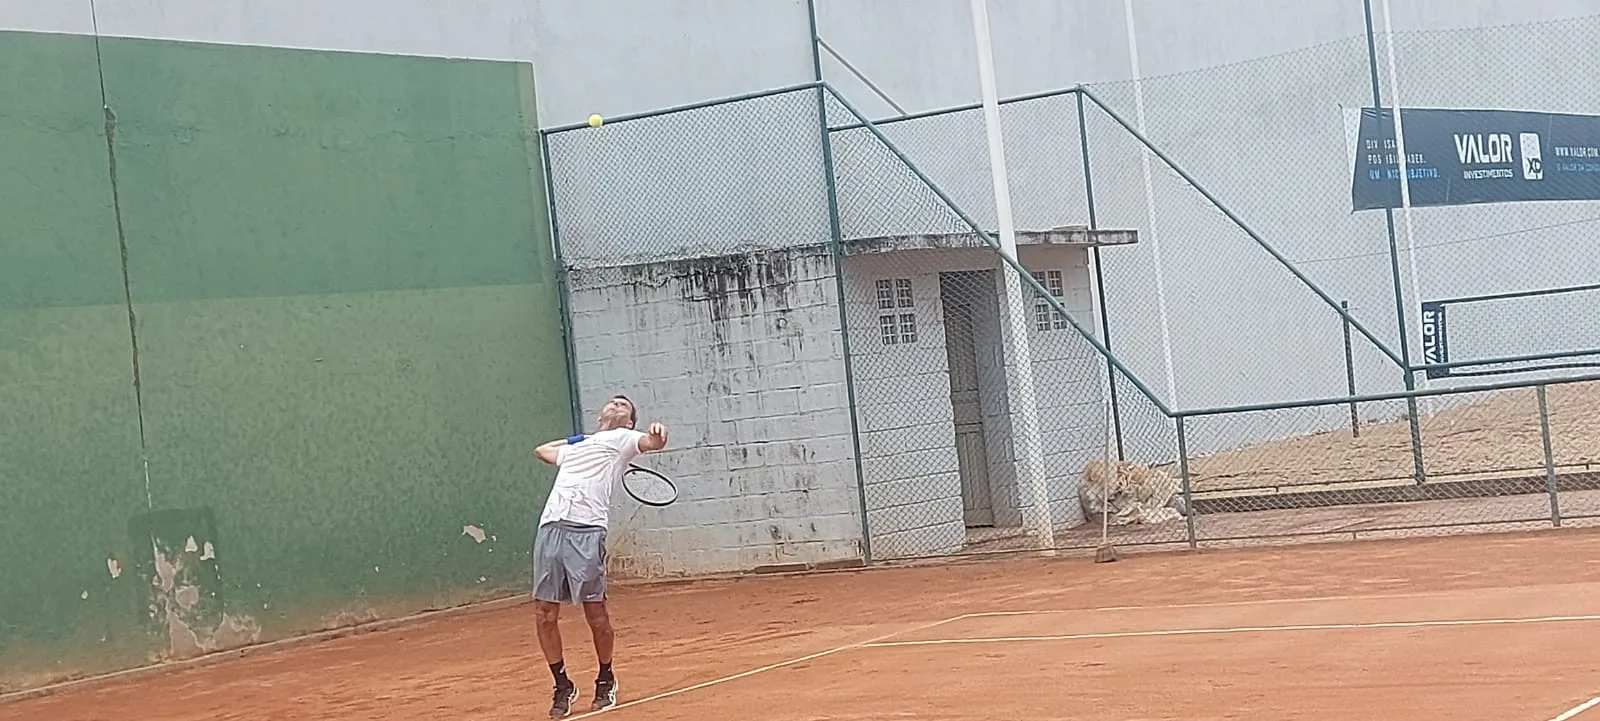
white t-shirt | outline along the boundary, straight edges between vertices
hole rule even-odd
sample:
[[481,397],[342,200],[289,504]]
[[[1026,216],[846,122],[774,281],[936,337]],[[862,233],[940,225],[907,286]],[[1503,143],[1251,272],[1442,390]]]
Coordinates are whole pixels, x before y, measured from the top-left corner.
[[631,460],[639,455],[638,441],[647,434],[632,429],[618,428],[595,433],[576,444],[559,447],[557,458],[557,475],[541,516],[540,525],[562,520],[573,523],[607,527],[611,494]]

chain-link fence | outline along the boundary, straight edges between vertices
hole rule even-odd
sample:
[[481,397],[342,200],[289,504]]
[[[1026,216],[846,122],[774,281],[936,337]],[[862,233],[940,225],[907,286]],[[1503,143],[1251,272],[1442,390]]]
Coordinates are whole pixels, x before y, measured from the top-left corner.
[[[1536,369],[1586,372],[1595,368],[1600,331],[1589,321],[1596,293],[1543,291],[1591,287],[1600,270],[1585,241],[1600,225],[1600,147],[1600,87],[1587,80],[1600,71],[1600,54],[1573,51],[1600,30],[1600,15],[1523,25],[1387,33],[1381,16],[1373,34],[1203,70],[1090,86],[1091,92],[1275,247],[1306,276],[1413,366],[1451,364],[1415,381],[1422,387],[1480,382],[1483,375]],[[1164,170],[1115,132],[1099,133],[1091,116],[1092,178],[1103,222],[1140,226],[1145,242],[1109,258],[1106,268],[1113,336],[1146,338],[1121,344],[1129,363],[1142,373],[1170,372],[1176,408],[1254,402],[1267,393],[1255,382],[1234,385],[1204,366],[1213,361],[1246,371],[1300,364],[1311,332],[1327,325],[1261,266],[1260,255],[1190,228],[1205,229],[1181,184],[1163,181]],[[1357,347],[1351,365],[1359,393],[1398,391],[1406,378],[1385,358]],[[1323,362],[1294,372],[1285,385],[1269,384],[1280,400],[1340,383],[1340,369]],[[1251,292],[1273,299],[1240,312],[1249,322],[1221,328],[1213,319],[1242,269]],[[1259,336],[1221,344],[1257,354],[1241,366],[1223,350],[1193,341],[1243,327]],[[1391,107],[1400,105],[1406,152],[1400,154]],[[1400,168],[1405,167],[1409,200],[1401,203]],[[1119,165],[1098,162],[1101,155],[1130,158]],[[1519,358],[1516,364],[1481,364],[1494,358]]]
[[[679,444],[655,462],[684,485],[686,500],[671,508],[632,513],[619,556],[646,573],[712,571],[860,556],[883,558],[1097,546],[1105,536],[1120,545],[1230,543],[1262,538],[1333,538],[1580,522],[1591,516],[1581,362],[1498,385],[1452,377],[1443,389],[1404,390],[1444,362],[1445,317],[1457,317],[1455,344],[1482,359],[1553,348],[1572,357],[1600,344],[1576,322],[1552,341],[1561,307],[1518,325],[1516,312],[1466,302],[1556,303],[1523,287],[1593,279],[1584,262],[1469,259],[1466,228],[1506,227],[1509,235],[1581,233],[1594,202],[1361,208],[1363,148],[1382,165],[1385,136],[1372,130],[1397,75],[1373,73],[1390,37],[1357,38],[1218,69],[1012,98],[1000,105],[1017,242],[1014,261],[1002,254],[981,110],[972,106],[871,122],[826,84],[812,84],[546,133],[558,246],[564,259],[580,425],[610,393],[637,395],[641,408],[673,419]],[[1393,36],[1396,55],[1447,54],[1486,40],[1586,38],[1593,18],[1512,29]],[[1600,107],[1587,85],[1553,109],[1568,113]],[[1490,107],[1535,106],[1537,94],[1462,99]],[[1568,214],[1539,226],[1530,207]],[[1569,306],[1593,294],[1559,293]]]
[[[1509,357],[1568,354],[1559,370],[1592,372],[1600,358],[1596,354],[1572,355],[1571,350],[1600,350],[1600,296],[1590,293],[1518,296],[1490,302],[1449,303],[1452,299],[1588,286],[1600,278],[1600,258],[1587,251],[1600,225],[1600,86],[1592,81],[1600,71],[1600,53],[1573,51],[1589,45],[1600,30],[1600,15],[1547,22],[1454,30],[1379,34],[1377,41],[1383,104],[1410,109],[1401,115],[1411,174],[1424,176],[1410,184],[1411,206],[1396,208],[1397,231],[1404,254],[1400,272],[1409,313],[1418,314],[1426,302],[1444,301],[1450,362],[1462,363]],[[1433,385],[1472,383],[1474,371],[1504,372],[1554,364],[1532,359],[1517,364],[1457,367],[1452,374],[1466,377],[1433,379]],[[1443,149],[1429,139],[1445,125],[1420,109],[1456,110],[1464,125]],[[1474,185],[1495,184],[1493,193],[1475,192]],[[1509,322],[1487,324],[1483,316],[1497,316]],[[1438,169],[1445,178],[1431,181],[1426,173]],[[1589,188],[1589,192],[1563,195],[1560,190]],[[1442,201],[1440,186],[1449,184],[1450,198]],[[1563,202],[1513,202],[1559,198]],[[1391,127],[1383,138],[1395,138]]]
[[[1137,123],[1096,90],[1049,93],[1004,102],[1000,109],[1017,228],[1035,230],[1082,222],[1095,231],[1125,231],[1136,243],[1095,243],[1088,253],[1095,269],[1087,290],[1104,308],[1088,323],[1100,339],[1169,407],[1211,407],[1402,388],[1404,373],[1392,308],[1381,326],[1352,309],[1353,304],[1328,292],[1284,250],[1286,243],[1255,226],[1255,218],[1231,206],[1163,146],[1137,132]],[[951,198],[967,199],[983,223],[994,215],[979,109],[970,108],[891,119],[880,129],[916,166],[936,168],[926,174]],[[868,233],[892,232],[888,213],[865,220],[847,219],[847,229]],[[1393,283],[1380,273],[1373,282],[1379,291]],[[1130,410],[1118,404],[1118,422],[1126,426]],[[861,132],[847,121],[838,132]],[[1349,422],[1333,414],[1328,427]]]
[[1198,544],[1229,545],[1272,540],[1334,540],[1545,528],[1583,523],[1600,511],[1600,484],[1590,465],[1593,454],[1577,409],[1591,407],[1600,384],[1585,381],[1471,392],[1448,391],[1421,400],[1442,410],[1421,420],[1418,440],[1404,421],[1380,421],[1363,426],[1360,433],[1318,430],[1322,410],[1344,407],[1365,418],[1388,418],[1404,411],[1404,397],[1182,415],[1185,438],[1199,444],[1233,434],[1233,425],[1271,426],[1277,439],[1191,455],[1186,468],[1193,494]]
[[1559,491],[1553,521],[1562,526],[1600,526],[1600,429],[1594,409],[1600,402],[1600,381],[1552,385],[1535,391],[1535,404],[1542,410],[1547,428],[1542,430],[1548,444],[1545,452],[1547,469]]
[[[617,565],[642,575],[827,560],[847,549],[879,559],[1038,548],[1093,547],[1101,524],[1157,529],[1125,543],[1181,541],[1185,535],[1164,522],[1179,517],[1174,428],[1163,407],[1092,341],[1098,325],[1095,249],[1098,244],[1136,242],[1136,234],[1070,224],[1089,201],[1040,185],[1013,263],[997,251],[992,215],[966,211],[986,196],[954,161],[940,169],[958,190],[949,193],[885,133],[820,84],[546,133],[555,223],[563,263],[580,426],[613,393],[629,394],[648,418],[671,418],[679,448],[651,461],[684,486],[686,500],[664,510],[629,510],[617,530]],[[906,125],[908,141],[957,147],[975,127]],[[1055,99],[1054,110],[1069,112],[1052,136],[1081,158],[1075,95]],[[1054,186],[1082,168],[1041,166]]]
[[[1115,492],[1119,439],[1106,357],[1091,341],[1097,321],[1093,250],[1099,243],[1129,240],[1128,234],[1098,234],[1089,228],[1067,225],[1084,200],[1062,192],[1074,170],[1025,152],[1018,154],[1021,177],[1049,181],[1026,184],[1017,220],[1015,265],[997,252],[992,199],[974,216],[957,197],[980,207],[994,192],[973,179],[990,177],[986,156],[948,155],[935,172],[922,169],[890,134],[926,149],[982,143],[982,128],[969,111],[948,122],[902,122],[883,128],[870,124],[837,96],[830,96],[828,111],[840,224],[845,240],[845,299],[853,356],[869,527],[879,557],[1044,548],[1093,547],[1098,541],[1095,511],[1106,521],[1106,495],[1119,513],[1118,524],[1172,517],[1171,492],[1154,501]],[[1070,115],[1050,127],[1028,126],[1027,142],[1055,144],[1062,151],[1075,151],[1075,122]],[[1040,99],[1058,112],[1031,115],[1047,119],[1074,108],[1071,96]],[[1155,409],[1137,386],[1123,382],[1122,393]],[[1150,448],[1160,463],[1170,464],[1175,454]],[[1011,112],[1005,122],[1026,122],[1030,114]]]
[[620,505],[612,528],[614,564],[625,574],[652,575],[819,562],[862,553],[858,474],[833,247],[818,86],[806,86],[545,134],[552,180],[552,214],[568,290],[569,342],[580,396],[574,422],[586,427],[609,396],[622,393],[636,402],[641,425],[657,419],[670,425],[670,449],[641,462],[676,480],[684,500],[662,509]]

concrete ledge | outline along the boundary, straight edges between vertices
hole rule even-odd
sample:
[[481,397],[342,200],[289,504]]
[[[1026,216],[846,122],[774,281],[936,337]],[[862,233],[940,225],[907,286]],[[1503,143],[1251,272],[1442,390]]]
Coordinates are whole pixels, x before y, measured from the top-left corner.
[[764,575],[802,573],[817,571],[840,570],[865,568],[866,564],[860,557],[811,563],[800,562],[796,563],[763,565],[751,569],[749,573],[755,575]]
[[[602,262],[587,261],[582,265],[568,264],[567,269],[579,276],[611,273],[612,283],[640,281],[644,269],[657,266],[657,271],[672,275],[683,275],[721,267],[736,270],[755,262],[777,258],[810,255],[824,256],[830,252],[828,242],[785,245],[750,244],[744,247],[724,249],[712,252],[686,248],[661,257],[637,254],[620,255]],[[904,250],[970,249],[990,249],[983,239],[971,232],[949,233],[912,233],[881,236],[848,238],[843,241],[845,255],[850,256]],[[1138,231],[1130,229],[1096,229],[1073,225],[1040,230],[1016,230],[1018,246],[1099,247],[1137,244]],[[587,286],[580,284],[578,288],[606,287],[605,283]]]
[[[903,250],[922,250],[964,248],[988,248],[987,243],[976,234],[968,232],[952,233],[917,233],[872,237],[851,238],[845,240],[846,255],[855,255]],[[1074,225],[1041,230],[1016,230],[1015,234],[1018,246],[1058,246],[1091,247],[1129,245],[1137,243],[1137,230],[1090,229],[1086,226]],[[989,230],[992,235],[997,231]]]

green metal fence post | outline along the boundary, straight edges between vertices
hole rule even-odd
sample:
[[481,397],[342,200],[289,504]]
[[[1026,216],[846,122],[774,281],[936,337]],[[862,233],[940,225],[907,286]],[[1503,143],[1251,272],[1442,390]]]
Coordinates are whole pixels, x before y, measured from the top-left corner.
[[833,264],[848,410],[851,424],[851,438],[861,523],[863,563],[873,564],[872,539],[866,494],[855,380],[848,322],[846,289],[843,277],[844,265],[843,241],[837,195],[831,136],[828,125],[826,97],[827,90],[823,84],[820,50],[820,38],[817,31],[815,1],[807,0],[813,65],[816,81],[817,107],[830,231],[830,248]]
[[569,396],[572,428],[574,433],[581,432],[584,428],[581,403],[581,388],[578,376],[570,301],[570,270],[562,252],[557,216],[557,205],[548,135],[542,132],[539,136],[540,148],[544,170],[547,204],[551,233],[553,255],[558,266],[557,283],[562,338],[564,346],[565,364],[570,386]]
[[1189,467],[1186,436],[1186,418],[1179,415],[1176,419],[1176,431],[1182,488],[1184,503],[1188,545],[1191,550],[1197,549],[1196,510],[1193,500],[1192,481]]
[[[1093,188],[1083,95],[1079,92],[1074,92],[1076,104],[1089,226],[1091,230],[1098,230],[1095,198]],[[1098,298],[1102,339],[1108,353],[1112,349],[1109,324],[1109,311],[1106,300],[1101,249],[1096,245],[1090,248],[1095,267],[1094,281]],[[1109,398],[1118,461],[1125,460],[1125,447],[1120,415],[1120,408],[1115,369],[1107,362],[1106,366],[1109,388]]]
[[1553,455],[1547,400],[1547,389],[1543,383],[1535,387],[1539,416],[1546,482],[1551,512],[1552,525],[1559,528],[1562,524],[1559,505],[1558,490]]

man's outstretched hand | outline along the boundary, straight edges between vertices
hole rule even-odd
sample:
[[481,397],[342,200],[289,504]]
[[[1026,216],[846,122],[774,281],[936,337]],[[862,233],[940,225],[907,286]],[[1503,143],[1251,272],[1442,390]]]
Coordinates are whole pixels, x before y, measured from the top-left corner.
[[648,427],[646,436],[639,440],[640,451],[651,452],[660,450],[667,446],[668,436],[668,429],[664,424],[657,422],[652,422]]

